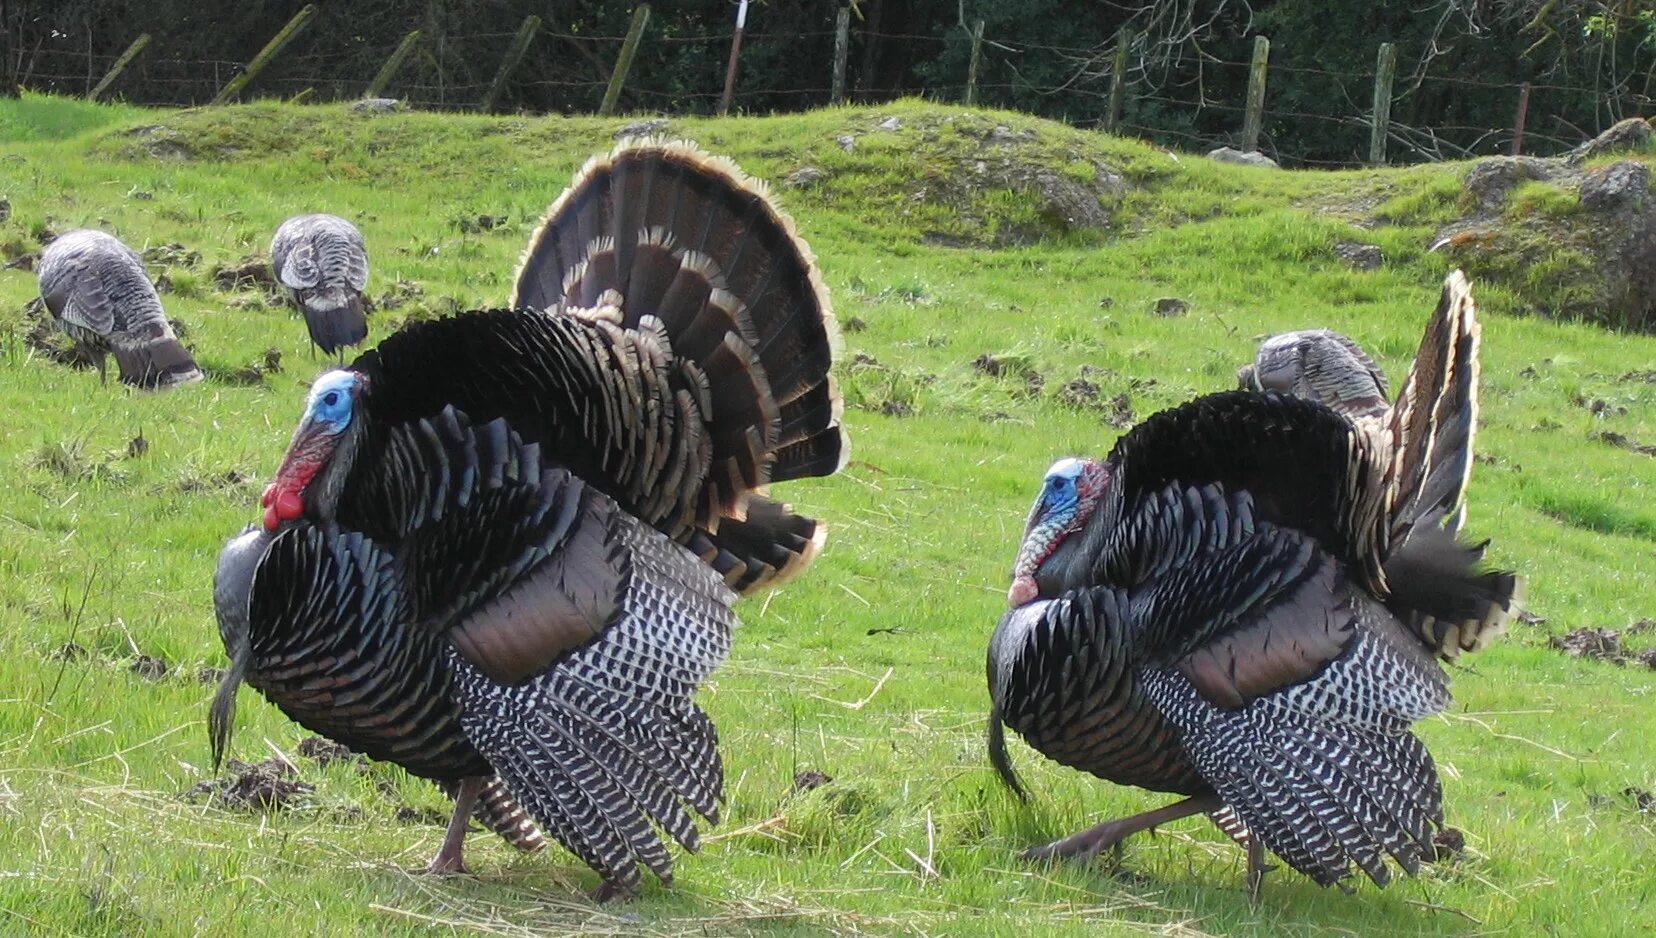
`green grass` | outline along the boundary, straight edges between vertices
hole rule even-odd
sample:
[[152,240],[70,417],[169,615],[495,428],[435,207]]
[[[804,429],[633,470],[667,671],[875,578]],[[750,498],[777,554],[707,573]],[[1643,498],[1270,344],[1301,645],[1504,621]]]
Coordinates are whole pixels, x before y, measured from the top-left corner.
[[[586,156],[609,147],[620,120],[406,114],[365,118],[332,106],[152,112],[27,97],[0,105],[0,189],[14,205],[0,242],[32,249],[36,229],[99,225],[141,247],[177,242],[204,255],[199,268],[163,270],[178,290],[163,297],[215,379],[165,396],[138,396],[33,355],[18,338],[35,280],[24,270],[1,271],[0,501],[0,934],[1076,934],[1632,934],[1656,930],[1656,820],[1622,790],[1656,788],[1656,672],[1567,658],[1546,646],[1547,635],[1656,616],[1656,459],[1591,439],[1602,429],[1656,444],[1656,383],[1625,376],[1651,369],[1656,339],[1510,315],[1529,305],[1507,289],[1479,288],[1485,320],[1483,422],[1469,524],[1497,562],[1524,570],[1540,625],[1523,625],[1454,672],[1455,707],[1419,728],[1443,770],[1450,824],[1466,832],[1466,856],[1388,889],[1322,890],[1290,871],[1271,875],[1257,909],[1242,894],[1243,855],[1200,819],[1131,841],[1121,876],[1095,865],[1026,866],[1014,852],[1102,817],[1161,805],[1166,797],[1105,784],[1013,749],[1037,799],[1024,808],[1000,789],[985,759],[983,657],[1028,503],[1046,466],[1061,454],[1105,452],[1117,434],[1099,411],[1061,404],[1058,389],[1082,374],[1143,414],[1228,385],[1263,333],[1323,324],[1355,336],[1399,382],[1446,269],[1424,246],[1453,205],[1463,165],[1323,174],[1245,169],[1021,117],[908,102],[759,119],[675,120],[669,127],[772,181],[819,257],[847,334],[843,366],[854,460],[840,477],[787,485],[778,492],[834,526],[827,552],[805,578],[745,604],[736,652],[701,697],[720,725],[731,799],[702,854],[678,858],[678,882],[622,907],[597,909],[578,897],[596,878],[561,850],[524,859],[490,837],[473,838],[474,878],[436,880],[405,875],[437,846],[439,826],[398,820],[398,808],[442,809],[434,789],[391,768],[297,762],[314,790],[293,809],[268,815],[226,811],[181,796],[208,775],[203,668],[224,663],[209,601],[212,566],[221,542],[250,520],[316,371],[298,320],[251,292],[220,292],[210,271],[263,248],[282,217],[322,209],[355,218],[371,246],[375,296],[399,284],[408,301],[374,320],[376,337],[405,317],[504,300],[516,258],[536,219]],[[1102,164],[1127,184],[1104,231],[1067,231],[1008,185],[972,185],[975,161],[1039,164],[1080,185]],[[302,731],[244,691],[234,754],[251,761],[294,751]],[[1388,263],[1368,274],[1346,270],[1332,250],[1343,239],[1380,243]],[[248,383],[230,378],[270,349],[287,368]],[[1190,301],[1188,316],[1163,320],[1148,312],[1162,295]],[[816,185],[787,190],[780,180],[805,164],[826,172]],[[794,775],[811,769],[834,777],[817,791],[792,795]],[[172,665],[160,681],[131,672],[139,653]],[[998,379],[971,366],[985,352],[1012,360]],[[993,231],[1013,230],[1045,240],[996,242]],[[997,124],[1032,137],[998,142]]]

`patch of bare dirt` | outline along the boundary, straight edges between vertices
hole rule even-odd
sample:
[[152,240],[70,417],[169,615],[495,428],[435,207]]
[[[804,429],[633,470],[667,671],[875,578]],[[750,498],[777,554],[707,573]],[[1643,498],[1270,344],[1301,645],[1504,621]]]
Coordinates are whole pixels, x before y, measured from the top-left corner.
[[831,783],[834,778],[821,771],[812,769],[803,771],[796,774],[790,793],[792,795],[802,794]]
[[269,257],[263,254],[246,255],[237,262],[222,264],[216,267],[212,272],[213,279],[218,288],[225,291],[261,287],[274,293],[280,289],[272,270]]
[[322,767],[337,761],[354,760],[358,754],[341,744],[316,735],[301,740],[296,748],[300,756],[314,760]]
[[1101,403],[1101,390],[1097,384],[1083,377],[1079,377],[1068,382],[1059,389],[1057,396],[1060,402],[1069,407],[1076,409],[1097,409]]
[[1465,838],[1463,832],[1453,827],[1444,827],[1433,835],[1432,840],[1433,854],[1423,857],[1429,862],[1443,862],[1453,860],[1459,857],[1465,851]]
[[230,810],[261,811],[279,810],[298,806],[314,789],[312,785],[298,780],[296,767],[284,760],[273,757],[253,765],[232,758],[228,766],[229,774],[225,777],[205,780],[196,784],[185,795],[193,800],[204,797],[214,806]]
[[1656,456],[1656,445],[1647,444],[1631,439],[1616,431],[1603,430],[1593,432],[1588,438],[1604,442],[1623,449],[1649,456]]
[[1562,636],[1554,636],[1548,641],[1551,647],[1573,657],[1581,657],[1624,665],[1635,663],[1656,669],[1656,649],[1636,653],[1627,649],[1623,642],[1623,636],[1638,634],[1656,629],[1656,619],[1642,619],[1621,630],[1606,628],[1584,627],[1575,629]]

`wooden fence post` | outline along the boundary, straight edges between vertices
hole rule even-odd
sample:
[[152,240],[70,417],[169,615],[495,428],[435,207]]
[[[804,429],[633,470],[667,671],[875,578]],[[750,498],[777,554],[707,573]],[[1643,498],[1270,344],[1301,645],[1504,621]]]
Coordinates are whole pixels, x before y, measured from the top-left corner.
[[974,106],[977,102],[978,80],[981,57],[982,40],[985,23],[983,19],[978,19],[974,24],[970,34],[972,42],[970,53],[965,102],[966,106]]
[[1112,67],[1112,82],[1109,95],[1108,111],[1104,128],[1107,132],[1114,133],[1119,131],[1125,98],[1126,76],[1132,42],[1135,37],[1131,30],[1124,28],[1119,31],[1117,46]]
[[1383,165],[1386,161],[1386,152],[1389,129],[1389,117],[1397,58],[1396,47],[1391,43],[1381,43],[1377,54],[1376,75],[1373,98],[1369,160],[1370,165]]
[[1531,87],[1530,81],[1521,83],[1519,99],[1515,120],[1514,140],[1512,146],[1512,156],[1519,156],[1522,152],[1522,146]]
[[318,11],[314,4],[306,4],[266,45],[248,64],[242,72],[231,79],[210,104],[215,106],[225,104],[232,100],[253,81],[256,77],[287,44],[314,19]]
[[738,68],[739,56],[745,25],[745,20],[748,8],[748,0],[739,0],[724,86],[717,114],[721,116],[727,115],[733,100],[734,86]]
[[1243,136],[1243,152],[1255,152],[1258,148],[1258,142],[1262,128],[1269,49],[1269,40],[1263,36],[1256,36],[1251,60]]
[[376,98],[382,96],[392,80],[414,48],[421,35],[421,30],[416,29],[406,35],[373,79],[364,93],[364,98]]
[[106,74],[88,94],[86,99],[97,102],[124,70],[151,41],[151,34],[143,33],[132,42],[129,46],[117,59]]
[[843,101],[846,66],[848,51],[848,37],[850,14],[849,5],[842,4],[839,8],[836,17],[834,55],[832,73],[830,103],[837,104]]
[[620,93],[629,72],[634,55],[650,16],[650,6],[646,3],[641,3],[635,9],[628,33],[624,41],[598,112],[600,116],[611,116],[617,105]]
[[531,14],[525,18],[504,55],[500,65],[481,106],[483,113],[493,112],[504,90],[510,74],[521,60],[539,29],[541,21],[538,16]]

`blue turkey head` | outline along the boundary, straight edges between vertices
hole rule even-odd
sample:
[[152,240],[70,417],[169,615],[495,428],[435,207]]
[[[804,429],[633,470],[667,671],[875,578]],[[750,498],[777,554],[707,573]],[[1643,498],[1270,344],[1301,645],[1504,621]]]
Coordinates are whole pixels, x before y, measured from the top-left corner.
[[[345,441],[355,439],[350,432],[359,400],[367,388],[366,376],[347,370],[336,370],[323,375],[312,385],[305,411],[274,480],[264,492],[260,503],[265,507],[264,524],[266,530],[274,532],[286,521],[296,520],[305,515],[306,490],[321,473],[330,478],[339,473],[323,473],[335,460]],[[331,506],[323,505],[322,516],[331,516]]]
[[1091,458],[1066,458],[1058,461],[1049,469],[1027,520],[1024,538],[1013,571],[1013,581],[1008,594],[1009,605],[1018,607],[1038,597],[1040,591],[1035,576],[1068,536],[1080,530],[1091,517],[1110,480],[1111,472],[1105,464]]

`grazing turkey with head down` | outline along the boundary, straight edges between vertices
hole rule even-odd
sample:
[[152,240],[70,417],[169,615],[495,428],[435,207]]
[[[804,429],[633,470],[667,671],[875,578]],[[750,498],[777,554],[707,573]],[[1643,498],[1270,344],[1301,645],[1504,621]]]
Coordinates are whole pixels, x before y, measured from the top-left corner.
[[1441,788],[1431,757],[1409,726],[1448,704],[1447,678],[1435,660],[1483,647],[1512,613],[1519,584],[1514,575],[1482,568],[1482,546],[1460,544],[1446,518],[1460,516],[1476,414],[1478,324],[1467,284],[1457,271],[1448,280],[1400,401],[1382,420],[1359,422],[1319,402],[1268,391],[1212,394],[1151,417],[1119,439],[1107,460],[1066,459],[1052,466],[1029,520],[1009,596],[1012,606],[990,639],[990,757],[1005,781],[1022,794],[1004,748],[1003,721],[1049,758],[1119,783],[1187,796],[1173,805],[1103,824],[1027,853],[1029,857],[1090,856],[1160,822],[1204,811],[1249,851],[1248,884],[1256,897],[1266,848],[1322,885],[1342,881],[1356,867],[1382,886],[1390,879],[1386,856],[1411,873],[1435,854],[1431,838],[1443,821]]
[[479,792],[495,794],[489,825],[522,830],[525,813],[603,876],[602,897],[633,890],[644,866],[668,882],[672,863],[657,827],[691,851],[699,841],[693,812],[715,822],[724,782],[714,725],[691,696],[729,651],[735,594],[778,583],[806,567],[822,547],[824,527],[767,496],[767,484],[836,472],[848,454],[832,367],[835,325],[812,255],[763,188],[728,163],[683,144],[640,144],[588,162],[530,240],[508,310],[479,311],[409,326],[314,386],[286,457],[264,496],[264,524],[230,543],[221,556],[214,597],[232,668],[211,712],[215,756],[227,745],[236,684],[244,679],[302,725],[452,788],[456,814],[431,870],[460,869],[466,819]]
[[120,240],[99,230],[77,229],[58,236],[43,252],[36,272],[44,304],[70,338],[93,353],[101,381],[107,381],[106,354],[114,354],[120,382],[145,389],[163,389],[202,380],[203,375],[189,351],[179,342],[164,312],[157,291],[149,279],[140,256]]
[[369,267],[365,241],[359,229],[348,220],[332,215],[319,213],[290,217],[276,230],[271,246],[272,266],[277,280],[290,291],[306,322],[311,341],[327,355],[342,354],[345,347],[359,345],[367,336],[366,302],[363,293],[367,286]]

